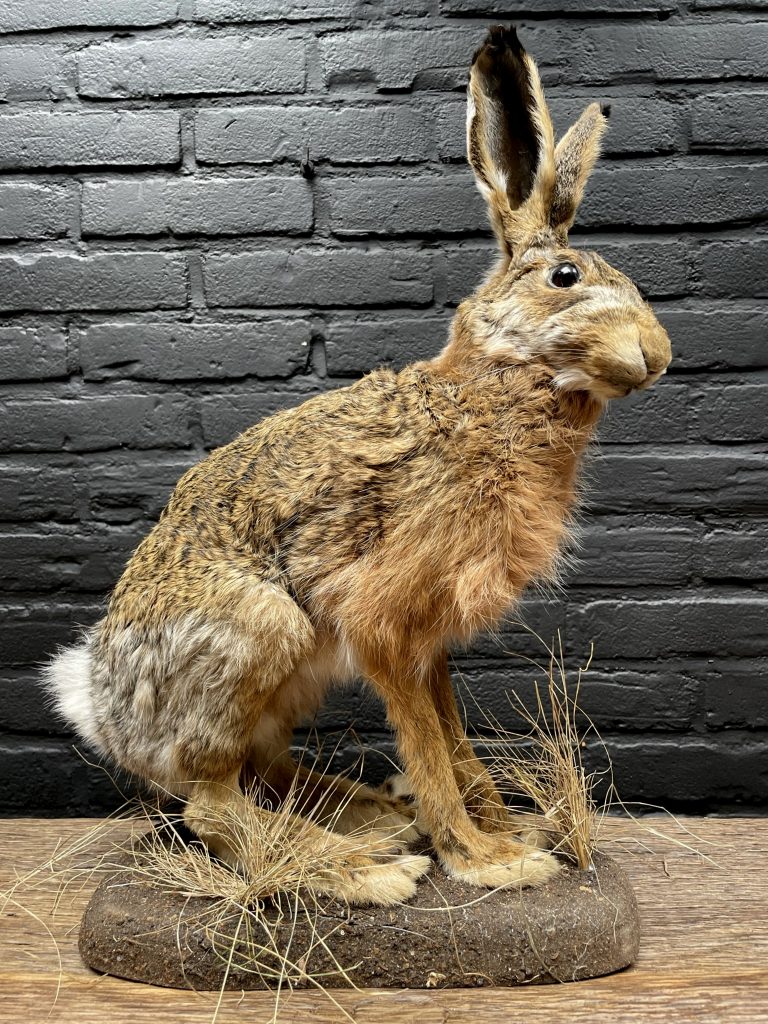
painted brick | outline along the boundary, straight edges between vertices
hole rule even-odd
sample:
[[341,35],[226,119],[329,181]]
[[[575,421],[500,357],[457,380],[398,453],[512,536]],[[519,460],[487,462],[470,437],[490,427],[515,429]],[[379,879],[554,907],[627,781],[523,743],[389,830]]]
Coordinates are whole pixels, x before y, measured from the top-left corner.
[[291,93],[303,91],[305,80],[304,41],[281,34],[273,37],[239,36],[137,40],[93,44],[78,53],[78,89],[82,96],[114,98],[142,96],[248,93]]
[[114,452],[85,463],[79,474],[83,482],[89,516],[97,521],[116,524],[157,519],[177,482],[184,472],[200,459],[197,452],[159,452],[153,453],[132,452],[128,453]]
[[64,527],[57,524],[43,531],[39,527],[0,533],[0,584],[6,592],[29,591],[104,592],[113,587],[130,555],[144,535],[146,528],[121,530],[90,526],[85,530],[81,524]]
[[193,17],[197,20],[218,23],[293,20],[336,18],[352,19],[358,14],[359,4],[356,0],[260,0],[255,9],[252,0],[194,0]]
[[601,442],[608,443],[663,444],[684,442],[689,439],[696,439],[699,433],[696,415],[700,394],[690,382],[678,383],[670,378],[661,379],[650,391],[637,392],[626,398],[611,402],[598,430],[598,436]]
[[50,602],[41,603],[24,601],[17,603],[5,603],[0,612],[0,665],[7,666],[39,665],[43,661],[47,661],[59,646],[70,642],[77,626],[88,625],[97,620],[101,610],[96,603],[74,603]]
[[768,705],[765,700],[765,687],[768,676],[768,661],[764,658],[754,660],[746,659],[730,660],[707,666],[707,671],[703,678],[705,707],[707,723],[712,729],[731,728],[745,728],[752,729],[768,727]]
[[0,451],[95,451],[123,446],[145,448],[174,446],[183,447],[191,443],[189,399],[172,396],[115,395],[106,398],[31,400],[7,402],[0,416]]
[[0,327],[0,381],[43,380],[66,376],[67,370],[67,350],[66,337],[60,329],[53,327],[30,327],[7,325]]
[[292,251],[268,251],[209,257],[204,264],[206,295],[210,306],[221,307],[315,305],[319,306],[420,305],[429,303],[432,297],[431,264],[429,255],[422,252],[348,249],[325,249],[315,247]]
[[672,342],[673,360],[670,372],[680,369],[756,369],[768,366],[768,307],[732,305],[720,303],[714,305],[707,300],[694,307],[670,307],[660,304],[656,309],[657,315],[669,333]]
[[34,111],[0,115],[0,168],[11,169],[41,167],[111,165],[168,165],[177,163],[180,157],[179,114],[172,110],[80,113]]
[[598,167],[591,177],[578,216],[578,224],[589,227],[598,227],[606,225],[635,226],[663,226],[694,223],[705,224],[760,217],[764,215],[768,207],[768,163],[730,164],[712,164],[708,162],[689,166],[668,163],[660,165],[636,167]]
[[283,391],[268,390],[258,391],[251,389],[245,394],[233,393],[211,395],[201,398],[201,413],[204,444],[209,448],[217,447],[228,443],[245,430],[266,417],[284,409],[295,407],[319,392],[321,388],[316,382],[310,381],[295,389]]
[[188,178],[117,179],[105,182],[85,182],[82,196],[82,230],[85,235],[150,235],[170,232],[175,234],[238,235],[278,232],[288,234],[306,233],[311,230],[313,221],[313,201],[309,186],[300,178],[272,177],[239,179],[231,178]]
[[2,59],[0,63],[0,102],[9,102],[19,100],[60,100],[73,96],[75,91],[74,59],[62,46],[38,42],[31,44],[6,45],[2,47]]
[[244,323],[192,323],[170,324],[140,323],[109,323],[94,325],[78,332],[80,363],[85,380],[96,381],[127,379],[169,381],[222,379],[252,376],[269,378],[290,376],[306,367],[312,331],[310,322],[305,319],[274,319]]
[[701,282],[701,291],[709,297],[768,297],[768,278],[764,271],[768,254],[768,239],[737,238],[732,240],[716,241],[703,244],[694,252],[696,271]]
[[566,586],[619,586],[624,587],[648,584],[659,587],[686,584],[697,567],[696,556],[704,534],[704,527],[691,517],[673,516],[629,516],[599,517],[588,521],[578,535],[577,560],[574,566],[565,570]]
[[743,450],[703,449],[689,445],[682,448],[671,448],[663,453],[638,450],[636,454],[607,450],[592,459],[587,470],[590,483],[588,489],[590,507],[600,511],[630,511],[664,509],[674,509],[739,512],[766,508],[765,496],[768,490],[768,464],[763,453]]
[[117,0],[99,0],[98,4],[90,0],[47,0],[43,3],[38,0],[4,0],[3,8],[0,12],[0,32],[23,32],[64,27],[86,26],[93,27],[134,26],[151,26],[173,21],[177,18],[179,11],[179,0],[132,0],[129,6]]
[[697,553],[697,567],[702,576],[708,579],[726,579],[768,580],[768,523],[763,519],[754,519],[749,521],[726,522],[706,532]]
[[331,322],[326,329],[325,342],[327,368],[329,375],[343,375],[364,373],[380,365],[390,365],[399,369],[411,362],[436,355],[448,339],[449,322],[447,318],[437,319],[433,317],[411,318],[399,318],[393,319],[345,319]]
[[[563,13],[570,15],[616,14],[623,13],[632,14],[653,13],[676,10],[678,5],[676,0],[525,0],[515,5],[515,17],[519,18],[532,14],[550,13],[554,14]],[[510,12],[508,0],[440,0],[440,11],[447,16],[486,15],[495,15],[508,16]]]
[[66,234],[72,222],[75,203],[75,194],[65,187],[27,182],[0,183],[0,239],[9,240],[59,237]]
[[184,261],[180,257],[160,252],[107,253],[85,257],[61,253],[34,256],[0,257],[0,310],[134,309],[180,308],[186,304],[186,269]]
[[[523,42],[540,64],[545,83],[610,83],[618,76],[641,77],[653,81],[763,77],[765,73],[764,53],[768,37],[768,24],[763,22],[698,23],[680,24],[673,22],[614,23],[609,25],[586,25],[570,21],[558,23],[532,22],[520,33]],[[467,55],[483,40],[483,28],[473,25],[467,28],[436,28],[426,36],[420,31],[384,30],[329,33],[319,40],[327,85],[359,81],[372,81],[381,89],[406,89],[421,85],[450,89],[460,88],[466,83]]]
[[488,220],[485,205],[468,174],[460,180],[454,176],[393,178],[371,177],[349,180],[330,179],[327,185],[330,207],[331,228],[338,235],[352,235],[447,234],[474,233],[487,230]]
[[568,608],[567,621],[569,634],[591,639],[603,658],[653,658],[675,654],[756,656],[764,652],[764,626],[768,612],[768,596],[746,593],[742,596],[701,598],[694,594],[684,592],[677,596],[661,600],[656,599],[598,600],[583,606]]
[[200,163],[217,164],[246,163],[253,164],[270,163],[284,160],[301,161],[308,152],[313,161],[331,161],[335,164],[414,162],[427,159],[436,153],[431,120],[427,113],[404,103],[380,103],[372,106],[285,106],[221,107],[199,110],[195,117],[195,152]]
[[715,93],[697,96],[691,107],[691,140],[693,144],[713,149],[751,149],[766,150],[768,135],[768,92],[762,91]]
[[0,462],[0,518],[6,522],[55,520],[66,521],[76,518],[79,496],[72,465],[47,464],[44,460],[31,460],[23,462],[12,461],[6,456]]

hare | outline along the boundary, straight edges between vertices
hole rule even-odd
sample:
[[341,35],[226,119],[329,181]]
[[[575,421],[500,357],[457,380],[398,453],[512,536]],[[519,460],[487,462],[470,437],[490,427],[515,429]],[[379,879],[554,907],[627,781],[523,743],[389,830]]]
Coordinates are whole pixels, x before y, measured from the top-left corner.
[[[131,772],[185,798],[185,820],[216,854],[233,863],[236,843],[222,821],[222,811],[269,815],[243,794],[244,778],[255,778],[284,795],[296,770],[288,750],[297,719],[315,712],[330,685],[362,676],[383,701],[415,801],[418,828],[429,834],[440,864],[451,877],[484,887],[542,885],[559,870],[556,856],[524,838],[526,823],[510,816],[488,773],[472,752],[452,691],[445,651],[498,622],[532,581],[552,576],[575,509],[579,463],[607,400],[653,384],[670,362],[669,339],[633,283],[594,253],[567,248],[567,236],[597,154],[605,120],[597,103],[588,107],[557,145],[535,64],[511,28],[494,27],[473,59],[468,96],[468,155],[500,246],[500,259],[486,281],[458,307],[447,344],[437,356],[396,372],[379,368],[357,382],[268,417],[183,475],[155,527],[136,549],[111,597],[106,616],[48,667],[48,683],[59,711],[91,745]],[[342,833],[364,824],[413,832],[413,811],[395,796],[320,776],[308,789],[322,803],[344,807],[330,834],[316,817],[318,842],[333,843],[345,867],[325,882],[325,891],[355,902],[385,904],[407,899],[431,861],[398,849],[383,858]]]

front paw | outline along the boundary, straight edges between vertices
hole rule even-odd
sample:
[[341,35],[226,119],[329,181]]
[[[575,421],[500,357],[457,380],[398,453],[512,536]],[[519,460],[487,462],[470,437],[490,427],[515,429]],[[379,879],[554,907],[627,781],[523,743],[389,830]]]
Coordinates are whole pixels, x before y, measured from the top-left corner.
[[449,876],[467,884],[493,888],[540,886],[552,879],[561,871],[561,865],[554,855],[510,836],[498,833],[492,835],[479,833],[465,846],[461,843],[439,852],[441,863]]

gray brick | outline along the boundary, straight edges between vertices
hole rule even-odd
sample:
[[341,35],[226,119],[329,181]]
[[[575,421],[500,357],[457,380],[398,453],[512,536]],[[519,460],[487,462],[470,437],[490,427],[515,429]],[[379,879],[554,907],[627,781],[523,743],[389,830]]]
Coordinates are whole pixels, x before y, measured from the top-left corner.
[[664,657],[671,654],[726,655],[761,655],[764,651],[763,631],[768,611],[768,595],[754,595],[747,593],[742,596],[702,598],[684,591],[678,596],[666,599],[628,600],[598,600],[581,607],[568,608],[567,623],[569,635],[587,638],[594,642],[599,658],[645,658]]
[[679,240],[648,240],[640,239],[616,242],[598,241],[591,242],[575,236],[572,243],[577,247],[592,248],[611,264],[627,275],[651,298],[686,294],[690,289],[688,274],[688,255],[685,244]]
[[168,39],[137,40],[93,44],[78,53],[79,91],[83,96],[108,98],[217,93],[290,93],[303,91],[305,80],[305,57],[303,41],[283,35],[269,37],[247,36],[226,36],[205,38],[179,37]]
[[115,452],[87,463],[79,473],[84,485],[89,513],[94,520],[116,524],[157,519],[177,482],[185,471],[200,460],[199,453],[191,451],[170,453],[161,451],[152,453],[130,452]]
[[590,507],[602,511],[640,511],[646,509],[740,510],[765,509],[768,487],[768,467],[764,454],[740,450],[734,451],[688,448],[681,450],[672,449],[663,453],[607,451],[592,460],[589,469],[588,499]]
[[487,230],[488,220],[485,205],[469,175],[462,179],[451,176],[425,176],[416,178],[370,177],[348,180],[328,179],[326,188],[330,203],[331,229],[338,235],[452,234],[473,233]]
[[697,567],[702,576],[708,579],[768,579],[768,523],[764,519],[723,523],[706,533],[698,550]]
[[85,379],[100,381],[125,378],[171,381],[237,378],[246,376],[287,377],[306,367],[312,331],[310,321],[298,319],[271,319],[260,322],[156,324],[150,323],[109,323],[94,325],[78,333],[80,363]]
[[295,20],[335,18],[353,18],[358,14],[359,0],[259,0],[255,3],[251,0],[194,0],[193,16],[195,20],[220,23]]
[[32,44],[4,45],[0,50],[0,102],[40,99],[45,100],[60,100],[73,96],[75,92],[75,68],[73,56],[62,46],[38,42]]
[[723,385],[713,382],[706,390],[697,417],[699,421],[698,437],[717,443],[726,442],[753,441],[757,442],[768,440],[768,383]]
[[67,350],[66,337],[61,329],[54,327],[29,327],[8,325],[0,327],[0,380],[6,381],[21,380],[43,380],[66,376],[67,370]]
[[720,223],[735,220],[761,217],[768,209],[768,163],[718,165],[707,162],[689,166],[669,163],[662,165],[635,167],[621,165],[616,167],[601,166],[592,174],[578,217],[578,224],[590,227],[609,225],[629,226]]
[[75,195],[64,186],[21,182],[0,184],[0,239],[7,240],[59,237],[66,234],[72,221],[75,204]]
[[290,251],[267,251],[209,257],[204,264],[205,287],[209,305],[216,307],[314,305],[318,306],[423,305],[432,300],[431,261],[428,254],[409,250],[328,249],[313,247]]
[[80,626],[90,624],[98,618],[100,608],[94,603],[73,603],[49,602],[41,603],[26,601],[20,604],[7,603],[0,611],[0,665],[39,665],[43,661],[47,661],[59,646],[72,642]]
[[326,329],[326,352],[327,370],[330,375],[343,375],[363,373],[381,365],[391,365],[398,369],[409,363],[436,355],[448,339],[449,323],[447,318],[424,317],[420,318],[397,317],[396,319],[345,319],[331,322]]
[[768,143],[768,92],[762,91],[745,92],[713,93],[695,97],[691,109],[691,142],[712,149],[752,149],[765,150]]
[[[607,25],[591,25],[570,21],[553,24],[538,21],[529,24],[522,33],[522,41],[539,62],[546,83],[612,83],[619,76],[643,77],[653,81],[683,81],[687,79],[719,79],[765,76],[764,52],[768,39],[768,22],[732,23],[620,22]],[[320,41],[327,85],[352,81],[372,81],[381,89],[406,89],[421,85],[450,89],[460,88],[466,81],[468,58],[483,38],[483,28],[470,23],[470,27],[436,29],[425,36],[424,31],[366,30],[326,34]]]
[[661,586],[679,585],[688,582],[694,570],[694,558],[704,532],[703,526],[691,517],[667,516],[635,516],[604,517],[591,519],[579,533],[580,541],[577,550],[578,560],[573,568],[566,570],[566,586],[617,586],[624,587],[642,584]]
[[709,666],[703,678],[707,723],[712,729],[727,728],[765,728],[768,724],[768,705],[765,700],[765,688],[768,675],[768,662],[765,658],[732,660]]
[[668,444],[697,438],[696,408],[700,397],[695,385],[688,382],[680,383],[667,379],[662,379],[651,390],[636,393],[625,399],[618,399],[610,403],[598,431],[599,440],[603,443],[641,443]]
[[724,241],[713,241],[702,244],[694,252],[696,272],[701,283],[701,292],[709,297],[768,297],[768,275],[764,272],[768,255],[768,239],[735,238]]
[[186,304],[186,271],[184,259],[170,254],[155,252],[135,253],[108,253],[84,257],[67,254],[54,254],[0,258],[0,310],[133,309],[180,308]]
[[682,806],[688,810],[706,811],[713,806],[745,812],[743,804],[762,805],[768,792],[768,774],[765,769],[767,748],[764,740],[745,741],[742,737],[723,738],[717,743],[710,737],[691,737],[681,743],[679,738],[648,741],[641,738],[612,738],[607,745],[613,768],[612,776],[619,794],[634,793],[636,800],[672,809]]
[[437,85],[448,89],[459,88],[466,83],[468,65],[472,53],[484,36],[482,29],[465,30],[452,28],[439,28],[426,33],[421,31],[375,30],[348,31],[329,33],[320,38],[320,52],[328,85],[353,81],[372,81],[381,89],[408,89],[416,84]]
[[[567,13],[568,15],[613,14],[626,13],[631,14],[652,13],[677,10],[678,5],[677,0],[526,0],[515,5],[514,16],[519,19],[530,14],[553,13]],[[510,6],[508,0],[440,0],[440,11],[447,16],[486,15],[510,16]]]
[[41,521],[52,519],[67,521],[76,517],[78,494],[72,466],[51,465],[42,460],[33,460],[18,464],[5,456],[0,462],[0,520],[9,522],[24,521]]
[[249,390],[247,394],[230,393],[205,396],[201,400],[201,412],[204,442],[208,449],[226,444],[249,427],[278,411],[296,406],[319,392],[320,388],[317,382],[309,381],[292,390],[281,391],[269,390],[259,391]]
[[743,307],[735,305],[719,304],[713,307],[708,301],[696,307],[657,307],[657,315],[668,331],[672,341],[673,353],[672,373],[676,369],[704,369],[759,368],[768,366],[768,307]]
[[8,401],[0,414],[0,451],[96,451],[123,446],[145,448],[176,446],[182,447],[191,443],[189,401],[186,397],[139,395],[116,395],[102,398]]
[[40,675],[32,669],[5,669],[0,684],[0,729],[7,733],[12,732],[52,735],[62,734],[64,730],[45,699]]
[[180,157],[179,114],[172,110],[85,113],[47,112],[39,111],[0,115],[0,167],[7,169],[67,166],[176,164]]
[[128,558],[146,532],[148,528],[111,529],[96,525],[86,528],[81,524],[65,527],[57,524],[44,531],[37,527],[26,530],[0,533],[0,579],[3,589],[10,592],[29,591],[103,592],[114,586]]
[[[579,686],[579,709],[598,730],[682,731],[692,726],[702,701],[701,686],[684,660],[679,660],[666,671],[652,661],[628,668],[622,663],[602,664],[593,662]],[[536,683],[540,688],[546,683],[545,674],[530,665],[520,665],[510,658],[500,664],[459,664],[460,682],[458,692],[466,708],[470,729],[487,733],[490,720],[513,732],[526,733],[528,728],[517,703],[517,697],[529,711],[536,707]]]
[[197,111],[195,123],[195,151],[199,162],[214,164],[244,163],[259,164],[284,160],[301,161],[308,150],[312,160],[344,164],[421,161],[435,155],[432,122],[425,112],[400,102],[361,106],[263,106],[224,108],[218,107]]
[[106,182],[85,182],[82,196],[82,230],[85,235],[150,235],[171,232],[175,234],[238,235],[279,232],[285,234],[309,233],[313,223],[313,198],[308,184],[300,178],[262,177],[241,179],[229,178],[188,178],[118,179]]
[[131,26],[151,26],[173,21],[178,17],[179,0],[132,0],[128,6],[118,0],[101,0],[97,4],[90,0],[34,0],[4,0],[3,8],[0,12],[0,32],[23,32],[63,27],[86,26],[92,27]]

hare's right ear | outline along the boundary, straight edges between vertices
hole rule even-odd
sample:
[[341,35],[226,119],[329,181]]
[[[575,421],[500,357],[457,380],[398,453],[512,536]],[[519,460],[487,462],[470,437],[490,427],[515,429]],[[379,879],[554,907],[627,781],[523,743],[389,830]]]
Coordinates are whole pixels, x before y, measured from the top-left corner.
[[485,41],[474,57],[470,73],[467,119],[467,143],[469,160],[474,170],[478,187],[488,203],[491,222],[503,251],[510,257],[516,248],[528,246],[537,233],[548,230],[550,209],[555,182],[554,136],[536,65],[520,44],[514,27],[497,26],[490,30]]

